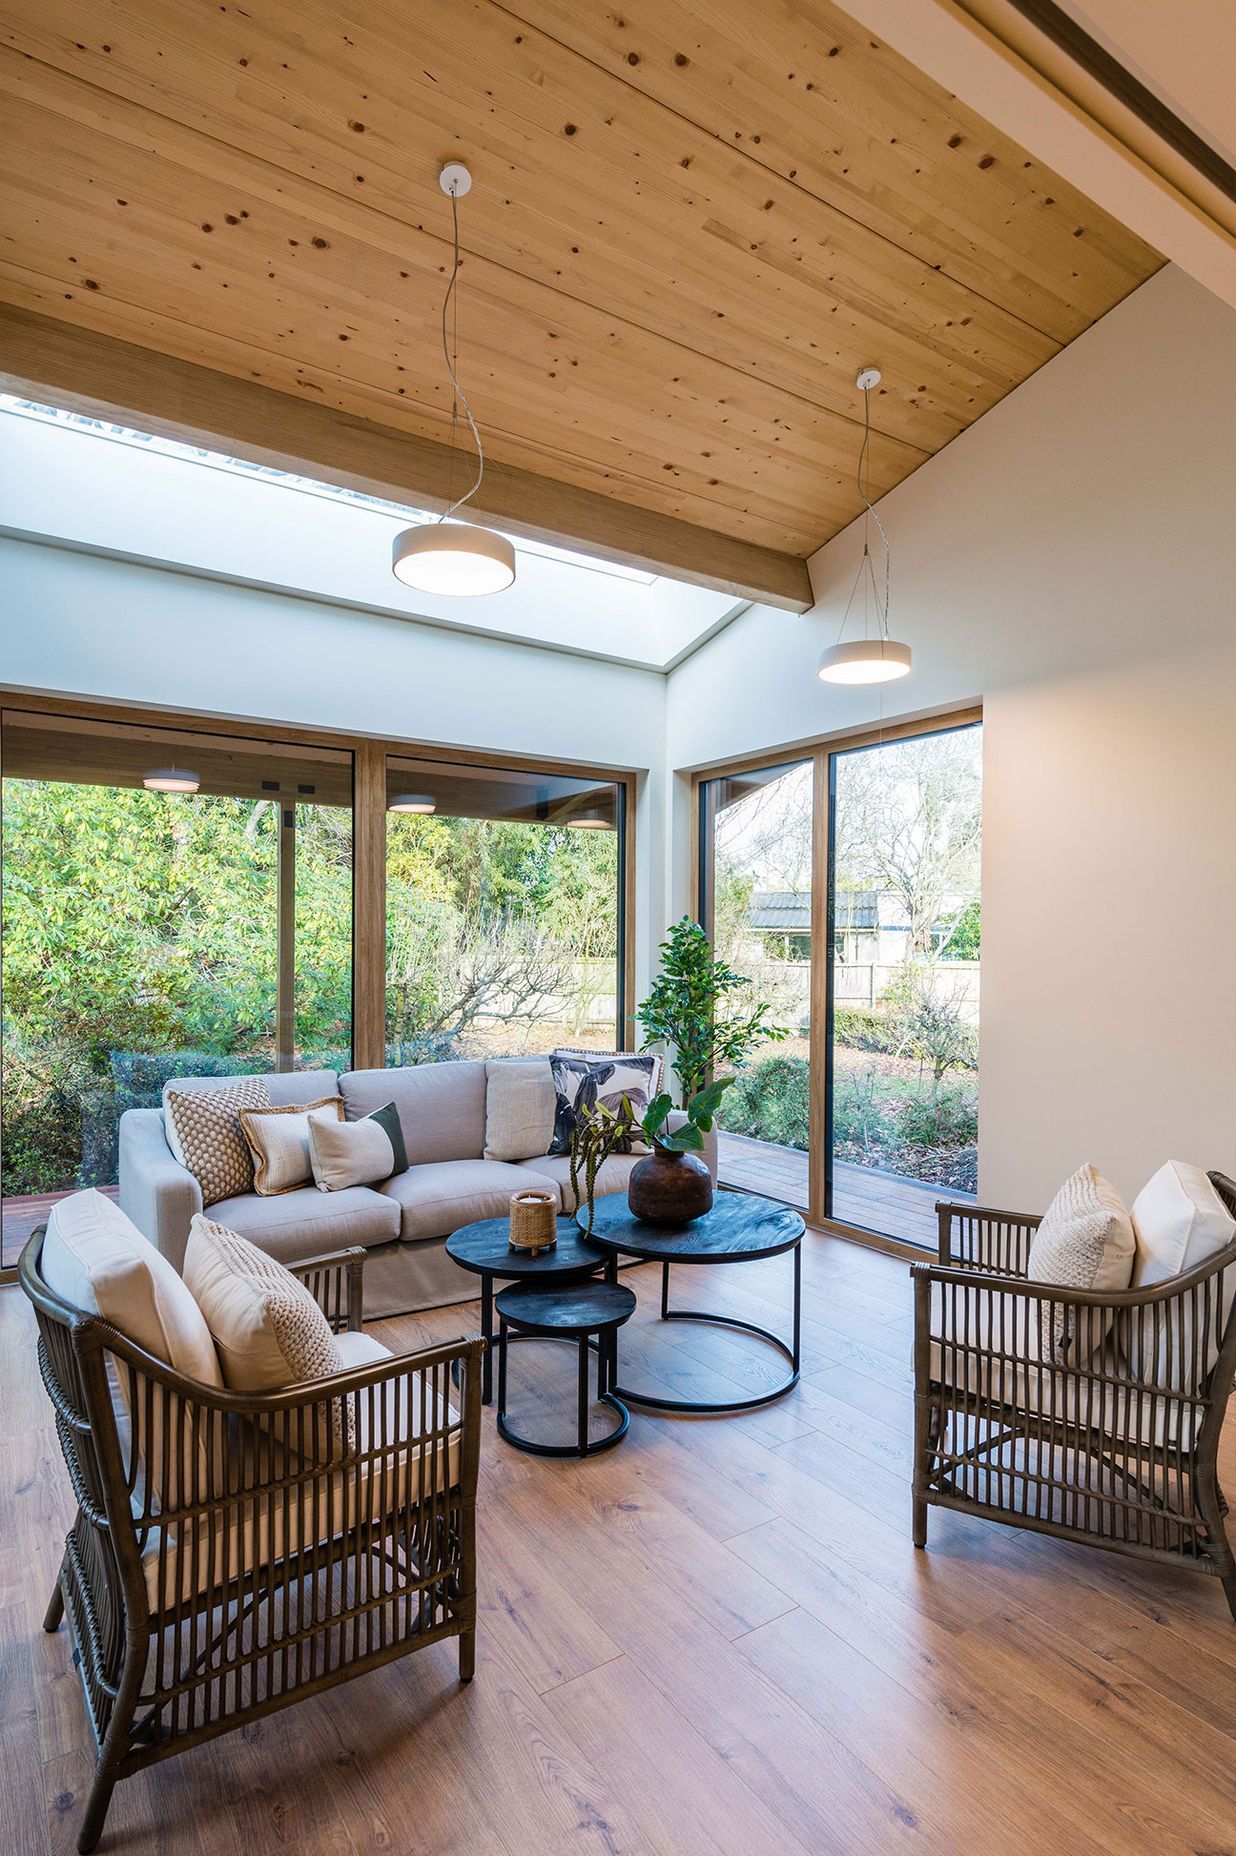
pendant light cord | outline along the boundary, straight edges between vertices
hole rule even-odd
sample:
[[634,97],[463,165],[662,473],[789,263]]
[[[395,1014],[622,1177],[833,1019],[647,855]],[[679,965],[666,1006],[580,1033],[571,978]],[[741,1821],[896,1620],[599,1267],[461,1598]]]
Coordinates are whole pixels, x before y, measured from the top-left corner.
[[[864,385],[864,432],[856,473],[856,484],[864,505],[864,539],[863,554],[837,636],[838,644],[842,638],[860,583],[864,585],[864,608],[866,613],[868,583],[874,595],[881,643],[889,638],[889,615],[891,603],[891,549],[882,521],[863,481],[864,467],[867,463],[870,440],[869,388]],[[876,583],[866,534],[867,518],[874,519],[883,545],[885,568],[883,599]]]
[[[891,601],[891,551],[886,532],[875,505],[871,502],[868,490],[863,481],[864,466],[867,462],[870,440],[870,388],[864,385],[864,436],[859,458],[857,474],[857,485],[867,513],[875,522],[883,545],[885,564],[885,582],[883,607],[880,613],[882,638],[888,639],[888,624]],[[877,611],[879,602],[877,593]]]
[[475,480],[462,496],[452,502],[439,518],[439,522],[446,522],[477,494],[482,484],[485,466],[483,448],[478,428],[466,396],[459,382],[448,336],[448,322],[455,297],[457,280],[461,262],[457,196],[451,189],[453,257],[451,275],[443,302],[441,317],[441,335],[443,355],[453,391],[452,424],[452,442],[457,414],[456,408],[461,407],[476,448],[477,466]]

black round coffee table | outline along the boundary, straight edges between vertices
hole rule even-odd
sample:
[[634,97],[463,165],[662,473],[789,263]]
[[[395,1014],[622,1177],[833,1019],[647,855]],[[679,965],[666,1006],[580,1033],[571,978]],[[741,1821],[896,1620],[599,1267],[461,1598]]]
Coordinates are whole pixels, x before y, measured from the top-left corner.
[[[606,1281],[615,1283],[619,1256],[630,1256],[662,1264],[661,1319],[668,1321],[692,1321],[724,1326],[752,1334],[781,1354],[790,1365],[790,1373],[773,1389],[749,1398],[714,1402],[698,1402],[659,1397],[611,1382],[611,1391],[622,1400],[655,1409],[692,1413],[716,1413],[749,1410],[777,1399],[797,1383],[800,1366],[801,1297],[801,1242],[805,1229],[803,1217],[792,1208],[751,1193],[719,1192],[709,1213],[674,1228],[649,1224],[633,1215],[623,1193],[595,1201],[591,1243],[608,1253]],[[712,1312],[669,1308],[670,1269],[673,1265],[696,1266],[754,1261],[788,1252],[793,1254],[792,1338],[789,1343],[759,1324]]]
[[493,1286],[495,1278],[530,1283],[582,1281],[604,1265],[608,1254],[585,1238],[572,1217],[561,1216],[556,1223],[557,1241],[553,1248],[536,1254],[511,1248],[509,1243],[510,1219],[503,1217],[475,1222],[460,1228],[446,1239],[446,1252],[461,1267],[481,1276],[482,1334],[487,1344],[482,1364],[482,1403],[492,1403]]
[[[634,1313],[638,1300],[631,1289],[604,1281],[585,1282],[572,1287],[514,1284],[502,1290],[495,1299],[499,1322],[497,1430],[508,1443],[530,1454],[553,1457],[588,1457],[615,1446],[627,1432],[631,1415],[613,1388],[617,1365],[616,1332]],[[513,1340],[571,1341],[578,1348],[577,1442],[563,1445],[534,1442],[514,1431],[506,1419],[506,1398],[508,1343]],[[589,1443],[588,1424],[590,1406],[588,1364],[594,1344],[597,1356],[597,1399],[617,1413],[619,1424],[596,1443]]]

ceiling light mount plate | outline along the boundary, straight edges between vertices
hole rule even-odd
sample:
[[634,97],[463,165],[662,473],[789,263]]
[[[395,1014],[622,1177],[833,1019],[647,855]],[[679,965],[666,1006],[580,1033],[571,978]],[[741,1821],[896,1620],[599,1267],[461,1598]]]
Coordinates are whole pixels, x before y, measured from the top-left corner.
[[856,386],[863,391],[873,389],[880,384],[882,377],[881,369],[873,365],[867,365],[861,369],[856,378]]
[[439,185],[444,193],[455,198],[461,198],[469,192],[473,184],[470,170],[462,162],[452,161],[443,165],[439,177]]

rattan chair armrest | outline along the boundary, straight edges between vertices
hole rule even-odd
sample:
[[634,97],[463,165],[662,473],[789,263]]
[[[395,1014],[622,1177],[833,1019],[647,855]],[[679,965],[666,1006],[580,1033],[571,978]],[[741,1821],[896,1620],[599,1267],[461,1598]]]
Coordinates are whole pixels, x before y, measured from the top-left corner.
[[355,1246],[314,1258],[297,1261],[286,1266],[293,1275],[304,1282],[318,1303],[334,1331],[344,1328],[358,1333],[363,1328],[363,1272],[367,1251],[362,1246]]
[[964,1268],[983,1273],[991,1271],[1008,1276],[1024,1277],[1032,1239],[1041,1222],[1040,1215],[938,1200],[936,1208],[938,1221],[938,1252],[941,1265]]

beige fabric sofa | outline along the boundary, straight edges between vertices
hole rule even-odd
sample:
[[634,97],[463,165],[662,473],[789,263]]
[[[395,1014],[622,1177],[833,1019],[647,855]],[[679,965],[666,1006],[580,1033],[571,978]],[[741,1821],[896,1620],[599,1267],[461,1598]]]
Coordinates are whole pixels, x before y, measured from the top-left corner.
[[[513,1163],[485,1160],[486,1066],[478,1061],[352,1072],[316,1071],[264,1076],[274,1106],[341,1093],[349,1121],[393,1101],[399,1114],[409,1165],[407,1171],[382,1184],[327,1193],[310,1186],[272,1197],[249,1194],[213,1203],[209,1214],[286,1263],[356,1244],[366,1247],[366,1313],[371,1318],[473,1299],[478,1281],[445,1254],[445,1237],[467,1222],[506,1214],[511,1194],[532,1184],[556,1191],[564,1211],[573,1210],[566,1157],[542,1156]],[[177,1269],[181,1269],[191,1218],[203,1207],[198,1182],[175,1158],[167,1142],[162,1109],[134,1109],[120,1119],[120,1206]],[[614,1156],[603,1168],[597,1183],[599,1193],[622,1191],[638,1156]],[[220,1088],[238,1078],[176,1079],[177,1090]],[[705,1154],[715,1179],[718,1162],[714,1135]]]

